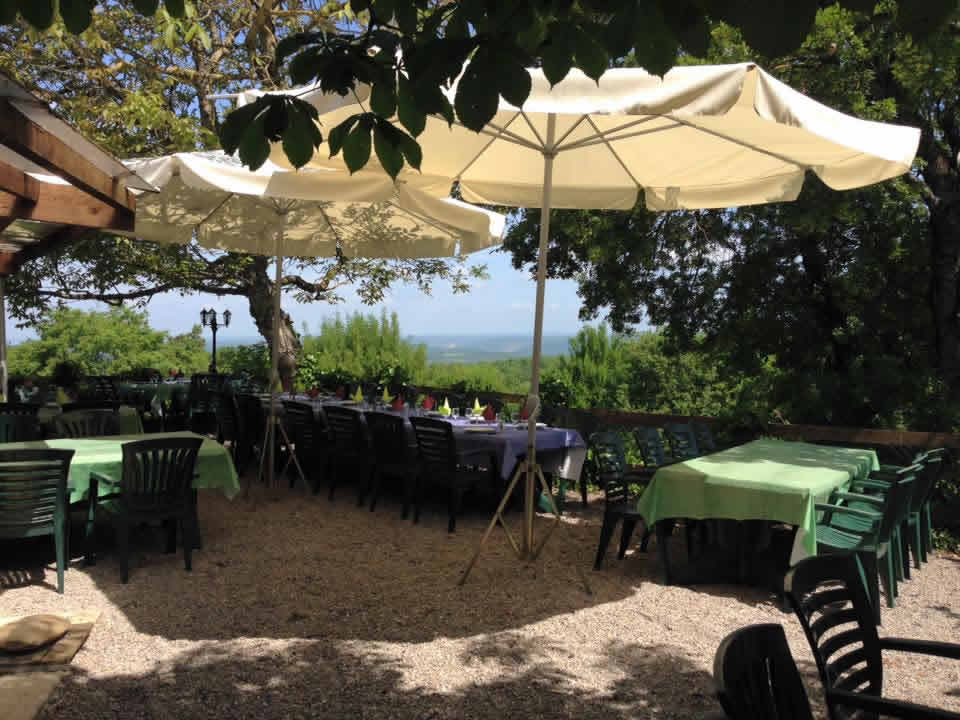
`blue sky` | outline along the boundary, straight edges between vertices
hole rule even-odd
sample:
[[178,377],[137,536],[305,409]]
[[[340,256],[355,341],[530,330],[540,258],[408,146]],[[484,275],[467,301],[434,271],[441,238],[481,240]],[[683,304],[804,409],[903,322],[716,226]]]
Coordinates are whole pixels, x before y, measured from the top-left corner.
[[[299,331],[305,321],[313,332],[322,319],[339,313],[396,311],[403,333],[409,335],[454,334],[532,334],[535,296],[535,284],[527,273],[513,269],[508,253],[486,251],[471,256],[471,262],[487,264],[490,278],[477,283],[469,294],[455,296],[444,283],[436,285],[431,296],[426,296],[413,286],[394,286],[384,304],[365,306],[348,289],[343,292],[345,302],[333,306],[325,304],[298,304],[291,298],[284,298],[284,307],[293,317]],[[202,295],[183,297],[172,293],[155,296],[148,305],[151,325],[175,334],[189,331],[193,324],[199,324],[199,313],[202,307],[215,307],[219,312],[229,308],[232,313],[231,327],[218,332],[218,340],[247,339],[257,335],[245,298]],[[580,303],[574,280],[548,280],[546,292],[545,335],[573,335],[582,325],[578,318]],[[9,342],[18,342],[32,336],[30,331],[16,329],[11,322],[8,327]],[[85,309],[103,309],[98,303],[74,303]]]

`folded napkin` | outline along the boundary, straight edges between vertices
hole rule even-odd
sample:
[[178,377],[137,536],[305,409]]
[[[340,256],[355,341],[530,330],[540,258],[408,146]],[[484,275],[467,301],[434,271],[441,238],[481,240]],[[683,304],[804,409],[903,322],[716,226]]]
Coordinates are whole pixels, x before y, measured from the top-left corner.
[[493,422],[496,418],[496,413],[492,405],[493,404],[488,404],[484,409],[482,414],[484,418],[487,422]]
[[386,386],[384,386],[381,400],[384,405],[391,404],[392,396],[390,395]]
[[431,395],[426,395],[423,400],[422,405],[423,409],[428,410],[434,410],[436,405],[435,399]]
[[525,402],[520,410],[519,418],[524,421],[528,420],[530,415],[530,411],[527,403]]
[[398,394],[392,401],[391,406],[393,410],[402,410],[404,406],[404,398],[402,394]]
[[364,398],[361,387],[359,385],[353,397],[353,399],[356,403],[361,404],[364,402]]
[[448,398],[444,397],[444,402],[439,411],[443,416],[449,416],[451,413],[451,409],[449,405]]
[[478,415],[482,414],[484,408],[480,405],[478,397],[475,397],[475,402],[473,408],[473,414]]

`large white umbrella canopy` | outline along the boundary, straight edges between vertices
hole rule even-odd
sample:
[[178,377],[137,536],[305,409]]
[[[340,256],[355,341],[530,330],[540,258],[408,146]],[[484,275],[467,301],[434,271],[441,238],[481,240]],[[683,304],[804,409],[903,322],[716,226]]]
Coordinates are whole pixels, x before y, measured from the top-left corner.
[[[355,177],[342,170],[320,168],[294,173],[269,163],[252,172],[237,159],[222,152],[195,152],[125,163],[159,191],[138,196],[134,234],[141,239],[186,244],[194,240],[207,248],[275,256],[273,324],[270,433],[275,430],[275,391],[278,375],[278,337],[283,257],[351,257],[395,259],[457,257],[501,243],[505,217],[456,200],[434,196],[378,173]],[[268,434],[264,447],[273,450],[272,437]],[[272,456],[266,468],[273,473]]]
[[[870,185],[910,170],[919,141],[919,129],[861,120],[830,109],[783,84],[751,62],[731,65],[676,67],[661,78],[640,69],[610,69],[596,83],[576,69],[551,88],[541,69],[531,69],[532,91],[521,108],[501,100],[495,116],[479,133],[431,116],[417,139],[424,151],[420,174],[405,171],[400,178],[430,193],[445,196],[455,180],[465,201],[542,208],[531,386],[532,401],[537,402],[550,208],[632,209],[642,194],[651,210],[718,208],[796,199],[808,172],[814,173],[829,187],[840,190]],[[354,113],[368,110],[369,89],[360,87],[354,97],[341,98],[306,89],[292,91],[318,108],[326,132]],[[531,468],[526,483],[524,549],[535,556],[533,541],[534,474]],[[324,144],[307,167],[344,167],[341,157],[331,158]],[[528,457],[535,458],[536,432],[530,423]],[[270,158],[280,165],[287,163],[280,146],[273,147]],[[379,171],[374,166],[354,174],[358,179]],[[453,103],[456,85],[445,91]]]

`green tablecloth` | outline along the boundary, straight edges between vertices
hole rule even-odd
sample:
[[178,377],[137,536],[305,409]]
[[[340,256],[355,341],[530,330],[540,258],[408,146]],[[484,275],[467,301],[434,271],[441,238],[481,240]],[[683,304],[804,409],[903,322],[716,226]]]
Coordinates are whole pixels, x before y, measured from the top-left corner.
[[[109,436],[97,438],[53,439],[43,441],[8,443],[0,444],[0,449],[37,449],[50,448],[75,450],[70,469],[70,502],[77,502],[85,500],[89,486],[89,474],[94,471],[119,479],[122,471],[122,454],[121,445],[126,442],[167,437],[202,437],[189,432],[163,433]],[[195,489],[220,489],[229,499],[235,497],[240,491],[238,477],[231,458],[227,450],[213,439],[205,438],[197,457]],[[107,494],[112,488],[100,486],[100,495]]]
[[650,527],[659,520],[670,518],[708,518],[742,520],[756,519],[787,523],[800,528],[802,542],[808,556],[816,554],[815,519],[814,504],[826,498],[835,489],[840,488],[880,467],[874,450],[843,448],[777,440],[758,440],[730,449],[659,469],[638,503],[638,509]]

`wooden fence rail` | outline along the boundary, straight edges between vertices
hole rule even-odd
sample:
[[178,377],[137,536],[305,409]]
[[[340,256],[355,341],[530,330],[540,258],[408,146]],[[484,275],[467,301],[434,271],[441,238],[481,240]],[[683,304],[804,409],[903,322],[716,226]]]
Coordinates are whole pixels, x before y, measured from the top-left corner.
[[954,449],[960,448],[960,434],[937,432],[906,431],[887,429],[876,429],[790,424],[768,424],[767,431],[772,435],[786,439],[800,439],[811,442],[828,442],[833,443],[846,442],[865,445],[927,448],[942,447]]

